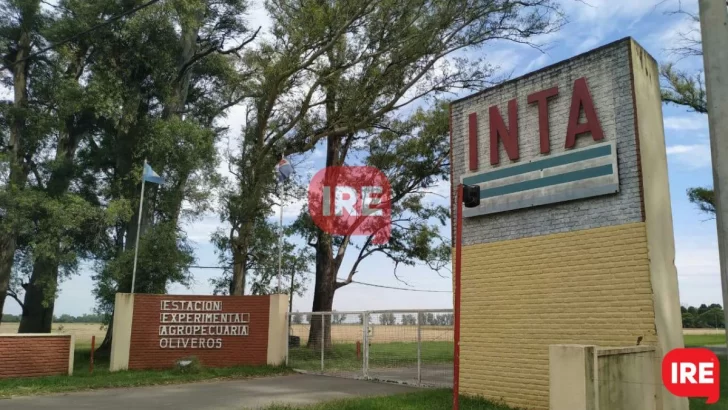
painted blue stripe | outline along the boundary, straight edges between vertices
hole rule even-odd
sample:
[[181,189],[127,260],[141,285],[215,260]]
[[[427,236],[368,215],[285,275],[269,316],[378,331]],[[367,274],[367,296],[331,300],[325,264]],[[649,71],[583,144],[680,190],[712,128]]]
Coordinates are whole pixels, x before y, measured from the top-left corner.
[[532,180],[525,181],[503,186],[481,190],[481,199],[485,199],[524,191],[577,181],[609,175],[613,174],[613,165],[609,164],[576,171],[569,172]]
[[569,164],[601,157],[612,155],[612,144],[596,146],[582,151],[570,153],[524,164],[518,165],[465,178],[462,182],[466,185],[474,185],[508,177]]

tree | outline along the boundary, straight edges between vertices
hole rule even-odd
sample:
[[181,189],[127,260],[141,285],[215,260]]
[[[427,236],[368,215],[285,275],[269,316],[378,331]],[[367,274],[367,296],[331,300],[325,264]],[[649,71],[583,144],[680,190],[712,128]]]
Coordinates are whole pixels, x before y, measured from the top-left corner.
[[[244,269],[251,293],[255,295],[264,295],[274,293],[286,293],[292,289],[294,295],[303,296],[309,279],[308,275],[313,261],[312,252],[306,248],[301,248],[290,242],[287,235],[281,242],[282,249],[281,262],[282,289],[277,289],[279,236],[277,224],[273,224],[264,219],[259,219],[256,224],[254,237],[250,240]],[[234,265],[229,239],[221,230],[213,235],[213,242],[217,247],[219,259],[222,265],[231,268],[225,270],[222,276],[210,279],[210,283],[214,285],[214,294],[231,295],[234,289],[233,272]]]
[[708,306],[703,303],[700,307],[696,308],[692,306],[688,307],[681,307],[683,328],[725,328],[725,321],[724,312],[722,306],[718,304],[712,304]]
[[[242,0],[220,2],[205,0],[178,0],[158,3],[132,15],[116,31],[110,27],[108,37],[101,36],[101,45],[91,73],[100,80],[106,92],[116,98],[105,118],[103,131],[82,153],[86,168],[96,176],[91,190],[101,204],[112,200],[124,200],[130,216],[109,229],[107,245],[98,258],[96,293],[100,310],[109,315],[113,308],[113,294],[130,290],[133,255],[137,230],[141,233],[136,293],[164,293],[170,283],[189,283],[189,266],[195,260],[179,224],[198,216],[210,207],[211,187],[217,186],[215,143],[226,130],[215,125],[224,116],[228,108],[242,100],[247,73],[237,69],[240,59],[238,54],[254,37],[243,22],[247,4]],[[166,184],[148,189],[141,220],[137,225],[141,170],[144,158],[148,159],[156,171],[165,177]],[[101,353],[109,353],[113,326],[109,326],[107,335],[99,349]],[[133,3],[116,3],[118,8],[133,7]]]
[[347,315],[348,314],[333,313],[333,320],[332,318],[333,324],[342,324],[346,321]]
[[34,67],[29,57],[33,49],[34,40],[38,40],[38,33],[43,23],[39,0],[15,0],[0,2],[0,55],[2,59],[2,73],[10,73],[14,98],[11,103],[4,101],[0,104],[2,123],[9,128],[9,132],[3,140],[1,155],[2,161],[7,164],[8,176],[0,197],[0,205],[5,211],[2,217],[2,224],[0,231],[0,318],[1,318],[9,286],[21,221],[15,218],[16,207],[13,199],[22,196],[31,169],[26,158],[37,150],[37,134],[30,136],[28,118],[32,116],[28,100],[28,77]]
[[273,0],[265,4],[272,19],[274,40],[263,41],[259,47],[246,53],[242,61],[250,69],[250,80],[247,84],[249,98],[239,154],[229,156],[231,172],[235,177],[235,182],[222,196],[222,217],[231,224],[227,242],[233,259],[232,294],[241,296],[245,290],[249,251],[257,221],[268,216],[276,189],[273,169],[282,156],[309,151],[331,131],[327,129],[316,129],[318,114],[311,110],[325,103],[319,97],[321,88],[330,78],[341,74],[347,70],[355,70],[360,62],[379,50],[371,50],[328,65],[328,71],[323,75],[314,75],[330,53],[341,44],[344,39],[357,36],[363,26],[365,18],[375,12],[381,0],[373,2],[360,1],[325,3],[305,0],[296,5],[284,0]]
[[[707,114],[707,95],[702,73],[693,74],[677,69],[673,63],[667,63],[662,65],[660,70],[663,81],[662,94],[662,100],[669,103],[686,107],[697,113]],[[705,187],[689,188],[687,192],[689,201],[697,206],[703,212],[715,217],[715,196],[712,188]],[[682,43],[672,50],[681,58],[692,57],[702,57],[703,53],[700,36],[694,30],[687,33],[680,33]],[[679,9],[676,13],[684,15],[695,24],[699,24],[699,16]]]
[[379,324],[389,326],[396,325],[396,318],[394,314],[392,313],[383,313],[379,315]]
[[401,320],[401,324],[403,325],[410,326],[415,325],[417,324],[417,320],[415,316],[411,314],[406,314],[402,316]]
[[[318,124],[298,126],[301,131],[314,130],[325,135],[326,167],[345,165],[354,151],[363,150],[362,156],[367,157],[366,149],[373,140],[391,138],[376,130],[395,122],[394,112],[414,101],[454,89],[477,89],[491,83],[492,68],[482,61],[451,56],[457,51],[480,46],[496,38],[527,43],[533,36],[558,29],[552,1],[515,1],[505,0],[489,2],[407,0],[398,2],[368,2],[376,7],[362,22],[362,30],[326,52],[326,59],[315,69],[316,77],[326,79],[322,84],[323,105],[319,111]],[[301,226],[309,243],[316,251],[316,276],[312,311],[331,311],[336,290],[351,282],[338,282],[337,275],[348,248],[354,248],[350,235],[335,237],[302,220]],[[392,178],[402,177],[394,195],[402,208],[408,208],[407,202],[419,194],[409,195],[414,186],[427,186],[444,170],[437,157],[426,166],[434,175],[417,166],[407,169],[411,164],[400,164],[404,170],[396,168],[396,159],[391,159],[386,146],[380,145],[383,155],[377,158],[392,165]],[[415,215],[411,230],[394,240],[400,244],[418,240],[419,255],[393,254],[395,263],[402,263],[433,255],[444,256],[431,239],[436,235],[420,215]],[[336,70],[352,56],[368,55],[356,65],[356,69],[341,73]],[[309,345],[313,347],[321,333],[331,334],[315,324],[309,334]],[[332,14],[341,4],[337,1],[322,5],[324,15]],[[429,153],[418,151],[412,156],[432,159]],[[410,142],[408,149],[415,150],[422,147]],[[324,22],[323,30],[333,31],[328,22]],[[371,250],[362,245],[362,257]],[[346,5],[359,2],[347,1]],[[399,221],[405,226],[408,221]]]
[[691,203],[696,204],[701,211],[713,216],[715,216],[716,211],[715,204],[715,194],[712,188],[697,187],[699,188],[692,188],[688,189],[688,197]]
[[301,313],[297,312],[292,315],[292,320],[293,324],[300,325],[303,323],[303,316]]

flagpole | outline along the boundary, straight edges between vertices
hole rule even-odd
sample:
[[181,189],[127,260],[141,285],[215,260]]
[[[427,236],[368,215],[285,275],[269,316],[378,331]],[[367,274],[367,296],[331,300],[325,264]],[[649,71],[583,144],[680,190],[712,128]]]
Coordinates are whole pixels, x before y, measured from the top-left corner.
[[142,216],[144,193],[145,185],[144,170],[147,164],[147,160],[145,158],[142,174],[142,180],[141,193],[139,207],[138,223],[137,227],[134,258],[132,282],[131,289],[131,293],[134,294],[135,288],[135,281],[137,266],[138,252],[140,235],[141,229]]
[[282,261],[282,248],[283,226],[283,199],[281,194],[282,192],[282,188],[279,183],[279,198],[281,202],[280,204],[279,223],[279,232],[278,245],[279,249],[278,256],[278,275],[277,279],[278,285],[278,292],[282,293],[281,281]]

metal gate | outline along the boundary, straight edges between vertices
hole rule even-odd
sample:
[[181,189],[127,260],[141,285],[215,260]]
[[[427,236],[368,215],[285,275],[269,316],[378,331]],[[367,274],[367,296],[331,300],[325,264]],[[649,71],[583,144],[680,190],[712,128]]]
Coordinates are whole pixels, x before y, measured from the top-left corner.
[[427,386],[447,387],[452,386],[453,356],[453,310],[388,310],[384,311],[339,312],[316,312],[294,313],[289,316],[289,340],[286,364],[300,372]]

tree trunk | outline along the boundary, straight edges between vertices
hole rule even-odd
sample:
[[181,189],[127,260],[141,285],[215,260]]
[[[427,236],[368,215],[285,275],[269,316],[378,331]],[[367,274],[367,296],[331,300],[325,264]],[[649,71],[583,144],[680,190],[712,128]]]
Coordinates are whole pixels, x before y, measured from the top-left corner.
[[[24,154],[20,148],[22,144],[22,136],[25,126],[25,114],[24,110],[27,106],[28,94],[27,88],[28,58],[31,51],[31,30],[35,19],[40,7],[40,0],[21,9],[20,26],[20,31],[17,43],[17,51],[12,68],[14,95],[13,112],[10,130],[10,136],[8,148],[11,154],[10,160],[9,191],[20,190],[24,188],[29,170],[24,160]],[[2,316],[12,270],[14,256],[17,244],[17,232],[14,226],[5,228],[0,236],[0,322]]]
[[[332,312],[335,291],[336,273],[335,261],[333,257],[332,241],[332,237],[327,233],[320,231],[318,235],[318,240],[316,250],[316,274],[312,312]],[[326,315],[322,321],[321,316],[313,315],[311,321],[308,342],[308,348],[320,348],[322,339],[326,348],[330,348],[332,344],[331,335],[331,315]]]
[[45,259],[40,259],[34,264],[30,282],[26,288],[24,303],[24,307],[18,333],[50,333],[52,327],[54,306],[57,283],[58,265],[53,261]]
[[14,255],[16,247],[16,238],[14,234],[9,233],[0,236],[0,324],[2,321],[2,317],[4,309],[4,304],[8,292]]
[[248,263],[248,256],[250,245],[250,239],[254,233],[253,230],[255,225],[251,222],[246,222],[241,225],[238,235],[233,245],[233,269],[232,288],[231,295],[241,296],[245,294],[246,278],[246,274]]

